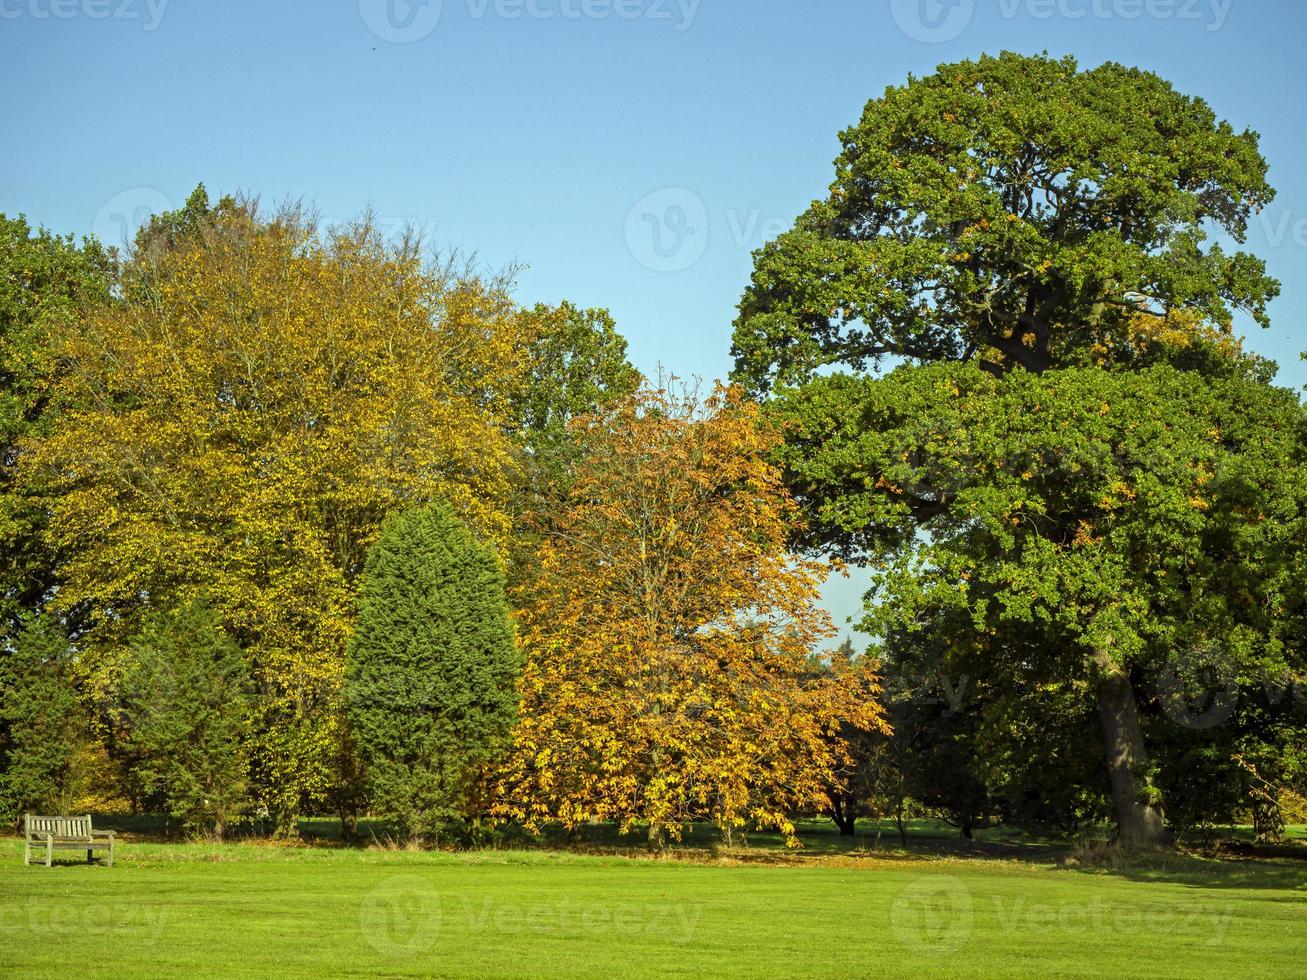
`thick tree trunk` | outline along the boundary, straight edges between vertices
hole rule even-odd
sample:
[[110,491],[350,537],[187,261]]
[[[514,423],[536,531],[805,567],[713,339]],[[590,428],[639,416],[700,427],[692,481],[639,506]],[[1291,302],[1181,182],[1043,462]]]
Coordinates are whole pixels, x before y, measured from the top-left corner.
[[1118,841],[1128,847],[1145,847],[1160,844],[1165,840],[1162,811],[1156,790],[1150,783],[1147,775],[1148,761],[1131,682],[1127,674],[1113,663],[1105,650],[1096,659],[1101,673],[1096,694],[1112,794],[1118,820]]
[[1285,823],[1278,801],[1272,797],[1267,795],[1254,801],[1252,809],[1255,835],[1257,843],[1273,843],[1284,839]]
[[845,801],[841,794],[833,791],[827,794],[831,804],[830,814],[839,829],[841,836],[854,836],[856,831],[856,816],[852,805],[846,805]]
[[299,812],[278,810],[275,814],[274,833],[274,839],[283,840],[293,840],[299,838]]
[[350,844],[359,843],[357,806],[352,802],[341,805],[339,814],[341,829],[341,838],[343,842]]
[[661,853],[667,848],[667,836],[665,826],[659,822],[651,821],[648,828],[648,839],[647,846],[649,851],[656,854]]

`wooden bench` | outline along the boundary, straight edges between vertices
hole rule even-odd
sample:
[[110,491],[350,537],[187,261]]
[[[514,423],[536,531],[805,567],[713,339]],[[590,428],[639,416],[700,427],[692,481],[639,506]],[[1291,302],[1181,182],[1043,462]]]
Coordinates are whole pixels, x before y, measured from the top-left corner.
[[108,850],[108,867],[113,867],[113,848],[115,832],[93,829],[90,815],[65,817],[24,814],[25,839],[24,864],[29,864],[31,851],[34,844],[45,849],[45,866],[51,866],[54,850],[86,850],[88,864],[93,860],[93,850]]

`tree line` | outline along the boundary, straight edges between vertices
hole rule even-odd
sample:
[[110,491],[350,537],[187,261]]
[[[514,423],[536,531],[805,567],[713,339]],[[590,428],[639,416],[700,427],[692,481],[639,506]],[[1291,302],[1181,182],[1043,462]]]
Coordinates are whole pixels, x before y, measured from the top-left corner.
[[[1131,845],[1247,818],[1273,838],[1307,785],[1304,584],[1307,580],[1307,419],[1301,398],[1237,338],[1238,315],[1265,326],[1278,286],[1257,257],[1224,248],[1273,197],[1257,141],[1148,71],[1007,54],[952,65],[885,91],[844,134],[831,189],[757,256],[734,329],[732,383],[708,389],[639,376],[608,313],[570,304],[521,306],[509,278],[426,254],[419,240],[386,238],[367,220],[325,229],[305,209],[195,192],[179,211],[153,216],[124,253],[0,218],[0,577],[0,807],[6,815],[92,803],[168,813],[189,830],[217,833],[264,809],[278,834],[295,834],[300,813],[385,814],[409,837],[432,840],[500,825],[616,823],[663,846],[692,822],[777,829],[795,844],[797,817],[824,811],[850,834],[861,816],[943,815],[967,834],[987,820],[1068,832],[1110,821]],[[850,567],[872,578],[860,627],[875,639],[866,650],[830,646],[836,632],[816,601],[825,576]]]

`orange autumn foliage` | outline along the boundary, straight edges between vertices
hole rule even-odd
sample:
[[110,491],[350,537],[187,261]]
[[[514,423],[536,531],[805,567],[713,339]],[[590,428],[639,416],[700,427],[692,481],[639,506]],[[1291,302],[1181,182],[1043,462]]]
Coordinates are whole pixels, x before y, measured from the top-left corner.
[[525,655],[521,716],[512,757],[501,777],[498,814],[535,827],[555,820],[570,828],[595,819],[648,824],[651,844],[659,844],[692,820],[711,820],[726,831],[749,823],[779,830],[795,843],[790,814],[825,806],[825,790],[844,763],[844,740],[830,737],[842,723],[884,730],[876,680],[863,665],[837,655],[831,664],[814,665],[813,650],[834,632],[827,615],[815,606],[827,565],[793,556],[785,545],[797,511],[768,456],[779,436],[763,424],[757,406],[721,386],[703,402],[688,392],[645,389],[597,416],[577,420],[573,429],[585,448],[567,503],[542,550],[538,578],[527,586],[519,630]]

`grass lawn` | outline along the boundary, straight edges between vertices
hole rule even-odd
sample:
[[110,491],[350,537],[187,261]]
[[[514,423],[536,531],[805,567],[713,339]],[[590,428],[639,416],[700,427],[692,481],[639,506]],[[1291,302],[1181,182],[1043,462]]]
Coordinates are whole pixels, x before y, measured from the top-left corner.
[[970,976],[1290,977],[1307,975],[1307,862],[1296,859],[1218,862],[1180,856],[1145,868],[1099,871],[1059,866],[1056,856],[973,857],[815,847],[801,856],[784,856],[767,847],[696,861],[538,850],[429,853],[236,843],[223,846],[124,842],[114,869],[72,863],[71,853],[53,868],[21,866],[21,844],[0,840],[0,975],[195,976],[615,975]]

